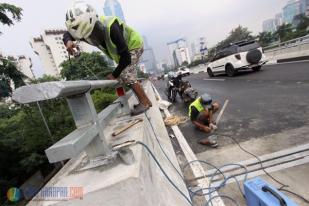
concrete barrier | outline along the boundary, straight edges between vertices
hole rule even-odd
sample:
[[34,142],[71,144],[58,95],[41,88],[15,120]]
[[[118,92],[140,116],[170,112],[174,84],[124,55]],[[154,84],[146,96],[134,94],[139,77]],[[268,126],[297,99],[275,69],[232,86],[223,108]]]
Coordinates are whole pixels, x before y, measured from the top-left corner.
[[271,63],[276,62],[276,63],[293,61],[308,60],[309,60],[309,41],[306,41],[308,40],[300,42],[282,43],[282,45],[278,47],[269,49],[265,48],[265,54],[270,61]]
[[[168,181],[145,149],[138,145],[130,147],[134,155],[135,163],[130,165],[126,165],[119,160],[108,166],[103,166],[87,170],[80,171],[78,170],[84,163],[86,156],[85,152],[70,160],[46,185],[27,205],[40,206],[55,205],[59,206],[66,205],[78,205],[93,206],[97,205],[116,206],[169,206],[173,205],[182,206],[186,206],[190,204],[175,189]],[[118,144],[131,140],[140,141],[146,144],[153,152],[168,175],[180,190],[189,198],[189,195],[185,184],[183,180],[178,174],[162,152],[156,139],[157,137],[167,155],[178,171],[180,171],[179,165],[158,107],[154,93],[149,82],[144,85],[148,95],[153,103],[153,107],[147,111],[147,116],[143,114],[137,117],[132,117],[128,114],[118,113],[104,122],[104,135],[108,143],[114,145]],[[128,121],[141,117],[143,121],[127,130],[118,136],[112,138],[112,133],[123,126],[127,125]],[[74,196],[74,193],[70,193],[70,188],[80,188],[82,191],[82,196]],[[64,197],[56,192],[57,188],[67,188],[67,192]],[[136,99],[133,97],[128,100],[131,106],[136,103]],[[44,192],[46,187],[54,192]]]

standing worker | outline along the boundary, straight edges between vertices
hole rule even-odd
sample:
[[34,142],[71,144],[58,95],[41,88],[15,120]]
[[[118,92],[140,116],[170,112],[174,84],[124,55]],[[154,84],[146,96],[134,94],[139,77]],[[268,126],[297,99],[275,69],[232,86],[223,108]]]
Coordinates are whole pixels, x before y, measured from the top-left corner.
[[[215,126],[216,122],[213,119],[213,114],[217,112],[219,109],[219,104],[216,102],[212,103],[212,99],[211,96],[206,93],[200,97],[195,100],[189,107],[189,116],[193,124],[201,131],[206,133],[210,133],[213,130],[217,129],[216,124]],[[218,147],[218,145],[217,141],[206,138],[207,139],[203,139],[198,143],[212,147]]]
[[143,40],[141,35],[128,26],[118,18],[114,16],[103,16],[100,18],[94,9],[88,4],[82,1],[76,1],[66,14],[66,26],[68,30],[63,36],[63,41],[70,55],[74,55],[76,46],[77,45],[73,42],[77,40],[83,41],[100,49],[110,58],[115,61],[118,65],[112,73],[106,77],[110,80],[114,80],[116,79],[120,82],[128,85],[134,92],[139,100],[139,104],[135,106],[131,113],[133,115],[137,115],[147,111],[152,104],[141,85],[137,80],[137,72],[136,68],[139,60],[143,52]]

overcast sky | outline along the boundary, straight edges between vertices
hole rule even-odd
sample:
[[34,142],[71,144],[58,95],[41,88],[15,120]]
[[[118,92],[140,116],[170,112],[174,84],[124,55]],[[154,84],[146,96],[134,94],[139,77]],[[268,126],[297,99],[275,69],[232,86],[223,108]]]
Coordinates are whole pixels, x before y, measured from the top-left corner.
[[[286,4],[287,0],[119,0],[122,6],[127,23],[128,24],[147,37],[149,44],[154,48],[157,59],[167,58],[168,49],[165,43],[183,37],[193,40],[205,35],[208,48],[212,46],[226,37],[231,30],[239,25],[246,26],[255,34],[262,30],[262,21],[266,19],[274,17],[275,14],[281,12],[282,7]],[[44,29],[57,28],[65,28],[64,20],[67,7],[71,4],[72,0],[5,0],[5,2],[14,4],[23,8],[23,16],[22,21],[11,27],[5,27],[1,26],[0,29],[3,33],[0,37],[0,50],[6,54],[11,55],[25,55],[29,56],[33,59],[35,73],[38,77],[43,73],[40,63],[30,47],[29,41],[31,37],[40,35]],[[99,14],[103,15],[103,10],[104,0],[88,0],[88,2],[94,6]]]

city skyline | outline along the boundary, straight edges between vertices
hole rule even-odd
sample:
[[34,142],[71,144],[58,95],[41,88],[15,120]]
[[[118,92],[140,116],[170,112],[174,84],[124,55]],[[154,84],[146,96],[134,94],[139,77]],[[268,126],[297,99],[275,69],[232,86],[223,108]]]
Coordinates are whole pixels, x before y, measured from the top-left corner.
[[287,24],[291,24],[294,26],[297,24],[294,18],[298,15],[303,14],[309,16],[309,0],[289,0],[286,4],[281,10],[279,14],[278,12],[274,17],[275,18],[270,18],[263,21],[262,25],[264,33],[265,32],[275,32],[278,28],[280,26],[284,23]]
[[[135,29],[140,33],[147,36],[150,45],[152,45],[158,60],[166,59],[169,51],[166,47],[166,43],[180,37],[185,37],[191,39],[195,39],[201,36],[207,36],[207,46],[210,47],[225,38],[231,30],[239,25],[247,26],[255,35],[262,30],[261,23],[263,20],[271,17],[281,9],[285,5],[287,1],[277,0],[253,0],[249,2],[244,0],[236,0],[232,2],[228,0],[220,0],[221,3],[210,1],[197,0],[193,2],[180,2],[175,0],[163,1],[146,2],[139,0],[130,0],[130,2],[119,0],[121,4],[126,17],[127,24]],[[0,36],[0,41],[1,49],[6,53],[12,55],[25,55],[29,56],[33,59],[35,72],[39,77],[42,72],[42,66],[33,52],[30,46],[29,41],[32,37],[37,36],[46,29],[59,28],[65,28],[64,23],[64,18],[66,10],[70,4],[71,0],[62,0],[48,1],[44,2],[31,0],[27,1],[11,0],[5,1],[24,8],[22,21],[11,27],[4,26],[1,31],[4,33]],[[101,16],[103,13],[104,1],[90,0],[88,2],[94,6]],[[242,15],[238,15],[241,11]]]
[[116,16],[120,18],[123,22],[126,22],[125,19],[123,11],[120,3],[116,0],[105,0],[103,11],[104,15],[109,16]]

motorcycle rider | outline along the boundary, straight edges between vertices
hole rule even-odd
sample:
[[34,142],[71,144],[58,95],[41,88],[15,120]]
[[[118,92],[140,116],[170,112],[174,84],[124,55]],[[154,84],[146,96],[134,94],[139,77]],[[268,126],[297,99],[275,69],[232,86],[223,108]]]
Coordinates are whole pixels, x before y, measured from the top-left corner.
[[[189,116],[193,124],[201,131],[206,133],[210,133],[213,130],[217,129],[215,121],[213,119],[213,114],[216,113],[219,109],[219,103],[215,102],[212,102],[212,98],[209,94],[205,93],[201,97],[197,98],[194,102],[190,104],[189,109]],[[212,147],[217,147],[218,143],[214,140],[213,140],[206,138],[207,139],[203,139],[198,143]]]
[[137,80],[137,74],[136,67],[143,52],[143,40],[139,33],[128,26],[117,17],[113,16],[110,17],[106,16],[99,17],[95,10],[88,4],[82,1],[76,1],[66,14],[66,26],[68,30],[63,36],[63,41],[70,55],[73,55],[76,47],[74,41],[79,40],[83,41],[100,49],[109,57],[117,63],[119,64],[114,71],[106,77],[110,80],[116,79],[120,82],[128,85],[135,93],[140,103],[131,111],[132,115],[137,115],[147,111],[152,104],[141,85]]

